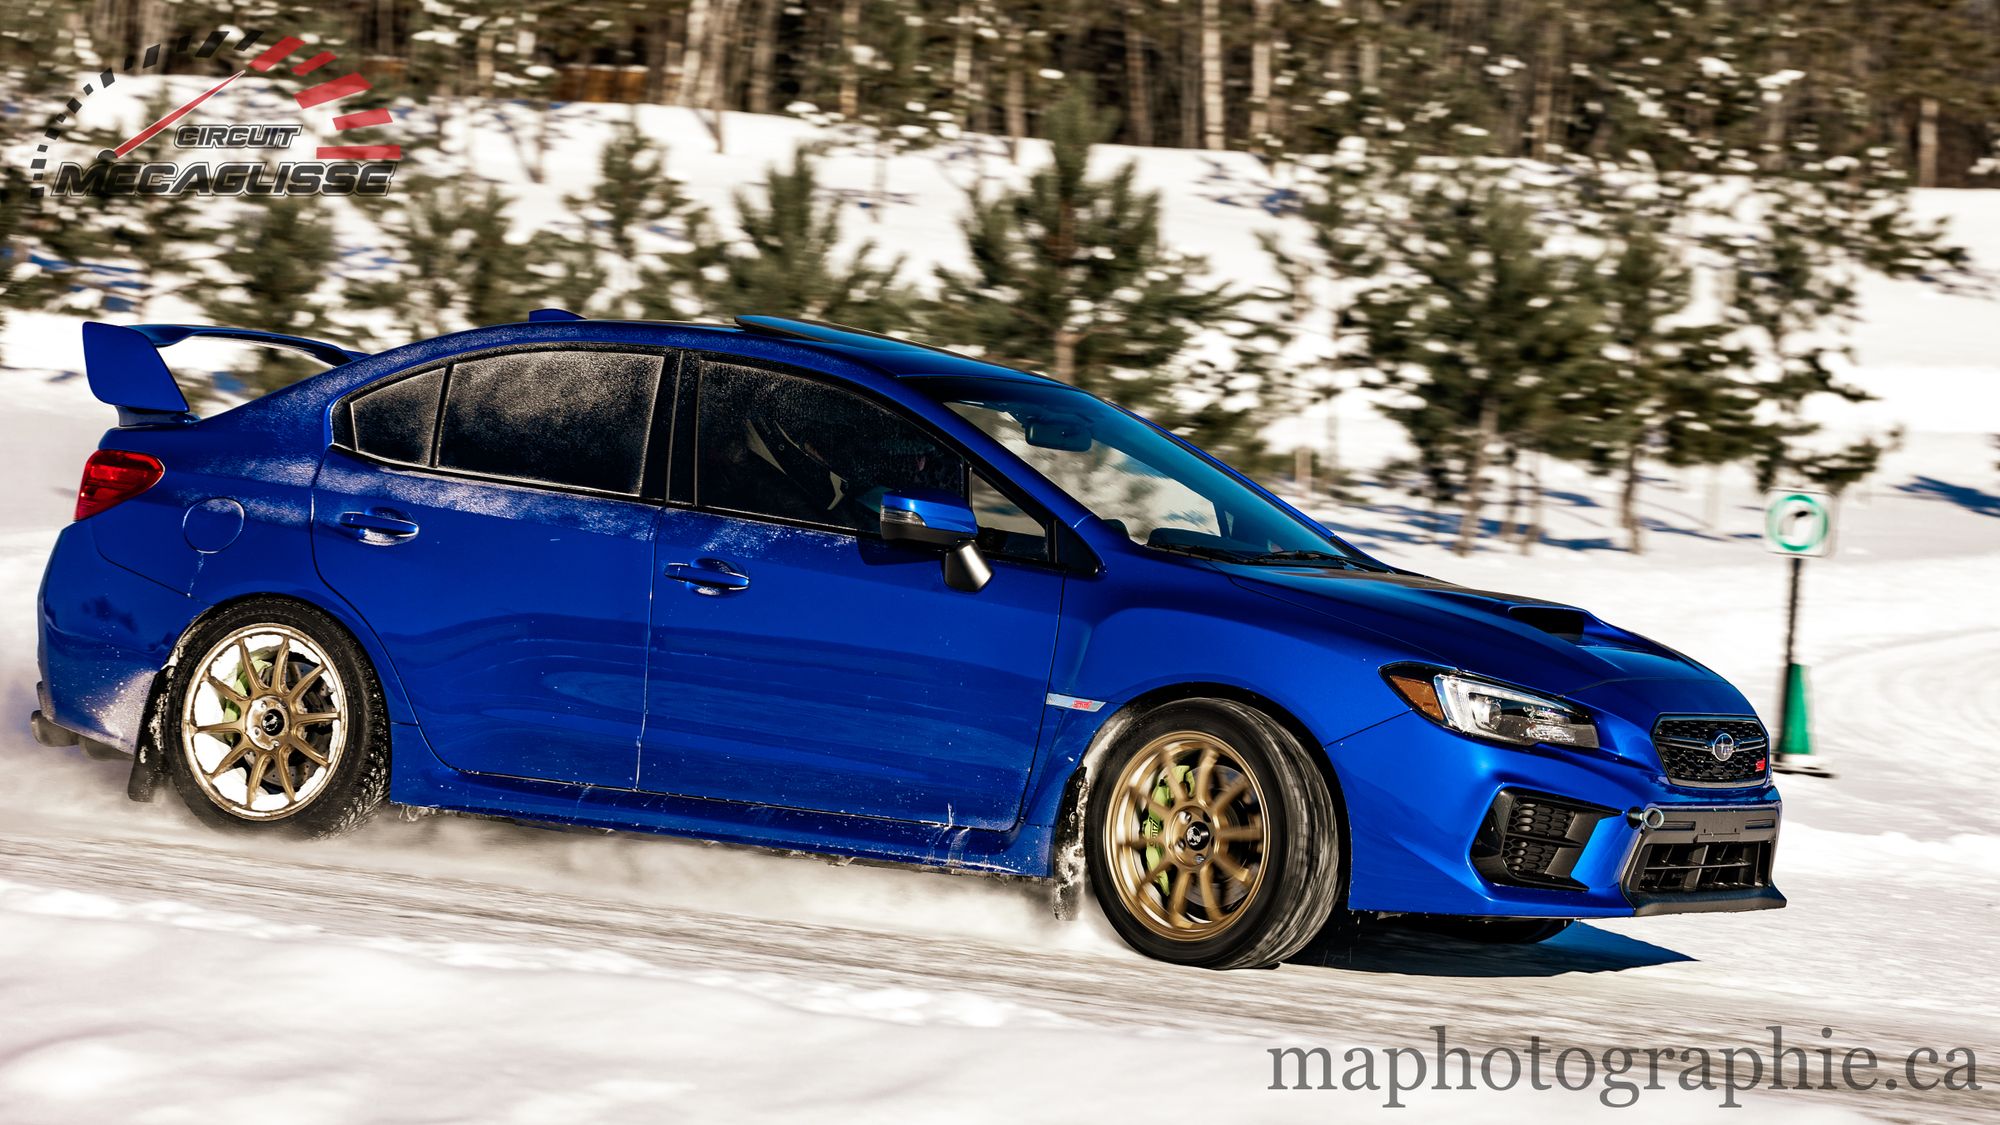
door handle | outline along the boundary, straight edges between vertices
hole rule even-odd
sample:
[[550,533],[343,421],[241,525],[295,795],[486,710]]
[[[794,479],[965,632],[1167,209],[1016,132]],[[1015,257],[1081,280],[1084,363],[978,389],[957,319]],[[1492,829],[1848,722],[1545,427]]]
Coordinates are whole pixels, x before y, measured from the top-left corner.
[[379,544],[398,542],[415,536],[420,529],[417,523],[381,510],[373,510],[365,512],[351,511],[341,513],[337,518],[337,524],[364,542]]
[[720,559],[702,558],[693,563],[670,563],[664,569],[665,577],[689,584],[697,594],[715,595],[747,589],[751,579]]

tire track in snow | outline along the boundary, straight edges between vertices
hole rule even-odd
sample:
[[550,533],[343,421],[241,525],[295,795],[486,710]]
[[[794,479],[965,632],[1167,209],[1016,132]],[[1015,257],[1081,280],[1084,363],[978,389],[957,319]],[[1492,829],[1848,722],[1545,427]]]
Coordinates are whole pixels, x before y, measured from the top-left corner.
[[[868,995],[891,997],[885,1017],[902,1022],[963,1023],[967,1012],[1138,1035],[1172,1030],[1240,1041],[1251,1058],[1270,1045],[1427,1044],[1430,1024],[1446,1023],[1454,1045],[1523,1047],[1531,1033],[1552,1044],[1642,1047],[1664,1041],[1719,1047],[1768,1044],[1771,1022],[1803,1033],[1834,1017],[1797,997],[1733,995],[1721,1003],[1705,963],[1652,964],[1641,942],[1604,956],[1560,943],[1537,950],[1442,950],[1364,944],[1341,968],[1291,964],[1275,972],[1204,973],[1114,954],[1022,948],[995,941],[754,918],[457,877],[389,872],[316,861],[309,845],[238,850],[220,842],[124,839],[0,830],[0,910],[21,909],[53,889],[80,892],[79,916],[104,915],[103,900],[124,904],[124,919],[232,916],[236,927],[295,935],[306,926],[318,941],[353,943],[450,961],[457,957],[520,967],[672,976],[751,992],[810,1010],[823,1003],[865,1016]],[[2000,1093],[1938,1097],[1811,1092],[1781,1095],[1796,1104],[1841,1105],[1893,1120],[1991,1120],[2000,1110]],[[1972,1040],[1974,1028],[1942,1029],[1935,1018],[1873,1011],[1840,1018],[1844,1044],[1866,1043],[1899,1060],[1910,1046]],[[1422,975],[1449,965],[1460,975]],[[1628,972],[1562,971],[1626,967]]]
[[1797,779],[1782,783],[1795,816],[1817,827],[1860,833],[1899,831],[1923,838],[1946,838],[1961,834],[2000,836],[2000,805],[1992,796],[2000,790],[2000,692],[1989,686],[2000,682],[2000,629],[1988,627],[1932,634],[1840,653],[1816,667],[1809,687],[1819,751],[1839,776],[1831,780]]

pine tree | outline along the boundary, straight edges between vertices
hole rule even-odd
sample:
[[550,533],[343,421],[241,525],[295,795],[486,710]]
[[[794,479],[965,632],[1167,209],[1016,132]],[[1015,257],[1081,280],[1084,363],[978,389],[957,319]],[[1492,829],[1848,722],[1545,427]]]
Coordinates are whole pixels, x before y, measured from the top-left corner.
[[1401,393],[1384,411],[1406,428],[1435,497],[1455,493],[1462,500],[1456,551],[1469,554],[1478,536],[1488,474],[1507,435],[1545,436],[1580,388],[1596,379],[1598,309],[1590,299],[1589,262],[1551,249],[1546,232],[1536,226],[1536,207],[1509,185],[1473,165],[1464,165],[1411,199],[1408,246],[1396,273],[1362,295],[1352,310],[1382,387]]
[[357,307],[385,310],[409,337],[427,337],[470,327],[520,320],[548,290],[548,280],[536,272],[524,244],[513,239],[508,213],[512,200],[495,185],[476,186],[468,181],[416,178],[402,185],[401,207],[387,212],[381,227],[394,246],[394,259],[383,276],[355,278],[347,284],[348,299]]
[[[571,238],[544,227],[530,242],[531,257],[549,282],[548,292],[562,307],[592,315],[669,318],[690,301],[688,282],[721,255],[708,233],[707,212],[688,198],[665,168],[665,154],[631,122],[621,124],[600,153],[598,177],[587,192],[565,197],[570,210],[585,221],[581,238]],[[662,237],[677,246],[660,247]]]
[[[329,280],[337,257],[332,226],[316,200],[282,197],[259,201],[247,218],[229,227],[214,264],[223,275],[223,285],[203,288],[199,301],[206,316],[219,323],[316,337],[328,334]],[[312,361],[287,351],[259,348],[250,353],[250,365],[238,373],[247,388],[260,394],[294,382],[319,369]]]
[[31,266],[27,259],[27,243],[23,237],[26,214],[30,202],[28,181],[17,169],[7,168],[0,171],[0,329],[5,327],[7,309],[29,307],[38,302],[39,296],[30,282]]
[[875,158],[875,181],[868,213],[872,222],[882,222],[890,194],[889,171],[894,156],[918,151],[959,135],[962,124],[940,86],[942,54],[949,42],[937,37],[922,4],[875,4],[869,13],[879,26],[874,36],[884,49],[870,51],[859,63],[865,77],[865,94],[856,123]]
[[[762,203],[740,191],[735,197],[741,241],[706,260],[699,257],[670,263],[663,269],[666,279],[682,281],[705,310],[714,316],[759,312],[838,322],[870,330],[905,329],[911,297],[898,281],[901,258],[878,264],[872,241],[843,256],[838,250],[840,227],[839,204],[819,201],[812,155],[800,149],[788,170],[771,166]],[[704,226],[690,239],[697,247],[717,241]]]
[[1643,537],[1638,508],[1646,461],[1655,458],[1675,468],[1737,460],[1753,452],[1764,433],[1753,417],[1758,400],[1733,378],[1748,362],[1746,351],[1730,342],[1730,325],[1690,319],[1694,272],[1683,256],[1685,244],[1664,229],[1681,201],[1669,199],[1664,215],[1659,207],[1642,207],[1614,216],[1604,273],[1595,279],[1597,301],[1603,311],[1603,367],[1598,378],[1579,394],[1571,410],[1581,423],[1566,435],[1575,455],[1621,478],[1619,517],[1632,552],[1642,551]]
[[1736,226],[1705,240],[1727,261],[1727,319],[1752,350],[1754,366],[1741,380],[1745,388],[1779,412],[1765,427],[1756,460],[1757,481],[1766,488],[1791,475],[1807,476],[1868,457],[1862,446],[1830,452],[1813,448],[1812,438],[1822,427],[1802,416],[1806,401],[1825,394],[1856,404],[1873,396],[1840,378],[1853,353],[1843,339],[1859,314],[1859,279],[1866,273],[1905,278],[1943,278],[1963,270],[1965,253],[1945,242],[1941,225],[1921,223],[1910,214],[1905,177],[1876,155],[1819,159],[1788,176],[1766,176],[1742,180],[1742,194],[1727,210]]
[[965,272],[940,269],[938,298],[925,329],[943,344],[973,348],[994,361],[1041,371],[1088,390],[1136,405],[1158,402],[1177,362],[1201,329],[1223,326],[1241,298],[1221,287],[1203,287],[1194,281],[1203,263],[1162,246],[1159,234],[1159,198],[1136,187],[1136,169],[1129,163],[1101,180],[1088,173],[1092,147],[1110,133],[1105,120],[1078,91],[1050,111],[1051,162],[1034,172],[1023,190],[974,199],[964,228],[973,267]]

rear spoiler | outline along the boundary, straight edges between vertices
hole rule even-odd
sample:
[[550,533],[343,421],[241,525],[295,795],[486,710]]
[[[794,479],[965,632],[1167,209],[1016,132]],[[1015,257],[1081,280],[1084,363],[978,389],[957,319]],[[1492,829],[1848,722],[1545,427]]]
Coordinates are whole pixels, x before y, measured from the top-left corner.
[[120,426],[172,424],[194,421],[186,399],[158,350],[197,336],[226,339],[296,350],[333,367],[367,355],[326,342],[254,329],[170,324],[123,326],[88,321],[81,327],[87,380],[94,397],[119,409]]

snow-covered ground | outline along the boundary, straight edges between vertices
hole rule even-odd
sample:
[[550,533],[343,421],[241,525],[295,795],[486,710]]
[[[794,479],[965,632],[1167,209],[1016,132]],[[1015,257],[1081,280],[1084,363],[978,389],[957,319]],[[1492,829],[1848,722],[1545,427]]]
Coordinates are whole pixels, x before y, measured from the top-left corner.
[[[1470,1046],[1755,1046],[1779,1023],[1792,1043],[1867,1046],[1896,1061],[1916,1047],[1969,1047],[2000,1067],[1995,959],[2000,902],[2000,596],[2000,479],[1988,435],[2000,432],[2000,360],[1990,345],[1996,305],[1889,283],[1869,286],[1858,377],[1884,395],[1864,424],[1911,426],[1904,450],[1842,505],[1838,555],[1808,566],[1800,656],[1812,669],[1815,733],[1837,779],[1790,779],[1778,874],[1788,910],[1588,924],[1534,950],[1481,949],[1380,931],[1348,954],[1316,951],[1272,973],[1203,974],[1152,964],[1126,951],[1097,919],[1055,923],[1035,885],[865,867],[649,838],[568,834],[461,818],[380,819],[352,839],[306,847],[206,834],[175,803],[127,804],[121,766],[33,744],[33,595],[53,532],[67,519],[80,463],[111,417],[81,386],[74,319],[17,313],[0,342],[0,457],[9,487],[0,496],[0,1121],[436,1121],[1091,1120],[1172,1116],[1321,1120],[1380,1112],[1384,1093],[1271,1090],[1269,1047],[1428,1045],[1434,1023]],[[1395,439],[1357,395],[1340,416],[1343,462],[1362,471],[1353,504],[1311,500],[1330,523],[1394,562],[1465,583],[1565,599],[1680,648],[1731,677],[1769,714],[1778,672],[1785,572],[1757,541],[1758,499],[1739,474],[1653,482],[1647,490],[1648,554],[1621,553],[1611,492],[1579,473],[1550,480],[1549,543],[1527,556],[1496,545],[1461,560],[1435,542],[1424,512],[1366,477]],[[1168,237],[1251,279],[1268,178],[1247,156],[1165,152],[1138,154],[1145,180],[1166,189]],[[1415,1112],[1477,1122],[1556,1113],[1634,1120],[1738,1120],[1711,1092],[1646,1091],[1633,1109],[1607,1109],[1595,1087],[1582,1091],[1405,1094]],[[683,111],[652,109],[646,120],[672,143],[671,168],[715,206],[807,132],[798,122],[731,117],[725,157]],[[952,252],[964,170],[942,151],[900,161],[889,182],[903,197],[878,225],[856,213],[849,230],[922,263]],[[1746,1099],[1757,1120],[1996,1120],[2000,1094],[1762,1091]],[[2000,197],[1959,193],[1926,197],[1989,262],[2000,262]],[[874,172],[862,158],[834,158],[828,183],[865,193]],[[563,119],[567,137],[602,127],[580,108]]]

